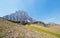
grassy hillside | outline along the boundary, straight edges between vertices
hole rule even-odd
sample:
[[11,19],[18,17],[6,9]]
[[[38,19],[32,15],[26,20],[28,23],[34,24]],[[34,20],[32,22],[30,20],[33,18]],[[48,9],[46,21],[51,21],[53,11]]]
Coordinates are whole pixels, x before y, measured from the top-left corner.
[[[57,31],[57,34],[54,30],[50,30],[50,28],[53,29],[52,27],[48,28],[49,29],[48,31],[46,27],[39,26],[33,25],[35,24],[30,25],[26,25],[26,26],[21,25],[8,21],[5,19],[0,19],[0,38],[59,38],[60,37],[60,33],[59,35]],[[56,30],[57,30],[57,29],[56,28]]]
[[[39,32],[42,32],[47,34],[52,35],[58,38],[60,38],[60,34],[52,31],[51,30],[50,31],[48,27],[48,29],[44,27],[40,27],[33,25],[29,26],[26,26],[29,28],[35,30]],[[54,29],[54,28],[53,27],[53,29]],[[58,29],[57,28],[57,30],[58,30]],[[59,31],[60,31],[60,30],[59,29]]]
[[52,26],[50,25],[48,26],[51,26],[47,29],[53,32],[59,33],[60,35],[60,25],[57,24]]

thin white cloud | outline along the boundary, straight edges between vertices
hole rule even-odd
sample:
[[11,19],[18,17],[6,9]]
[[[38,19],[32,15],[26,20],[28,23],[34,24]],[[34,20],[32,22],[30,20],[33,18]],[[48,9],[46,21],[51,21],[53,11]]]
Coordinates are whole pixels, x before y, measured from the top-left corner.
[[50,21],[55,20],[55,18],[48,18],[46,19]]
[[51,22],[55,23],[56,19],[57,18],[52,17],[54,18],[48,18],[44,21],[46,21],[46,23],[50,23]]

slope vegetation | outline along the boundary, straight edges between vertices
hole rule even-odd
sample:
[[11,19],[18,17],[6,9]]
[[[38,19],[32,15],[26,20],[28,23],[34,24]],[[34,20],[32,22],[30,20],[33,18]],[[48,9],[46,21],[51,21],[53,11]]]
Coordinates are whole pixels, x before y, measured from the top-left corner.
[[[60,36],[60,35],[57,34],[56,36],[56,33],[51,32],[38,27],[36,25],[36,28],[34,24],[34,26],[29,25],[31,26],[25,26],[14,23],[6,20],[7,19],[0,18],[0,38],[59,38]],[[46,28],[45,27],[45,29],[46,29]]]
[[52,35],[58,38],[60,38],[60,34],[59,34],[55,32],[50,32],[52,31],[48,29],[50,28],[47,29],[47,28],[34,25],[31,25],[26,27],[29,28],[33,30],[37,30],[36,31],[45,33],[49,35]]

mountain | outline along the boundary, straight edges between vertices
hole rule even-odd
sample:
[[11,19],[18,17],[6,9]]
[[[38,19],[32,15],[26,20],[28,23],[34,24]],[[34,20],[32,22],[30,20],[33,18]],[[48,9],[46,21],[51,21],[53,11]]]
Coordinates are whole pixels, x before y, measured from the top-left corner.
[[16,12],[9,15],[3,16],[3,18],[14,21],[18,21],[23,22],[21,21],[28,22],[33,22],[34,21],[33,18],[30,17],[27,13],[28,12],[22,11],[18,10],[20,11],[16,11]]
[[[34,20],[34,19],[27,14],[27,12],[23,11],[19,11],[21,10],[17,11],[16,12],[9,15],[4,16],[2,17],[8,20],[16,23],[20,23],[26,25],[24,24],[45,24],[43,22]],[[44,26],[45,26],[46,25],[44,25]]]

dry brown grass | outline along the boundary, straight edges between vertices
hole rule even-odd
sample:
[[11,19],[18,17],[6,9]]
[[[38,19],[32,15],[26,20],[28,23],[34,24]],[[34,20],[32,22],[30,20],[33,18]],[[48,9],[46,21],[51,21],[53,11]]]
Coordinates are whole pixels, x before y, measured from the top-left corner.
[[0,38],[56,38],[56,37],[45,33],[36,31],[28,28],[26,28],[23,26],[19,25],[15,23],[10,22],[6,20],[1,20],[0,23]]
[[55,25],[57,26],[52,26],[48,28],[49,30],[60,34],[60,25]]

